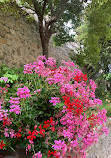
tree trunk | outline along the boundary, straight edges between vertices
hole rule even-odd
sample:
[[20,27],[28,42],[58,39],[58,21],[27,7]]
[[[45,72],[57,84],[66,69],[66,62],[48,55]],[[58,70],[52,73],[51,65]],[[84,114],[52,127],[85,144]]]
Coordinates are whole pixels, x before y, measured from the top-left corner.
[[49,40],[41,40],[42,48],[42,52],[44,56],[45,54],[46,59],[48,59],[49,51],[48,50],[49,44]]
[[45,55],[47,59],[48,57],[48,49],[49,41],[50,37],[48,37],[48,31],[47,33],[45,28],[44,30],[43,23],[43,19],[39,19],[39,31],[41,42],[42,47],[42,51],[43,55]]

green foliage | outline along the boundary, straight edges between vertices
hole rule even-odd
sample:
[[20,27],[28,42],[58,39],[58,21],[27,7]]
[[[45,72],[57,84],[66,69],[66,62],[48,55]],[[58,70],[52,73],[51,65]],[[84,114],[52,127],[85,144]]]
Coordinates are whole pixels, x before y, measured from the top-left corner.
[[111,73],[107,73],[109,74],[105,74],[104,76],[106,80],[111,82]]
[[1,72],[0,70],[0,76],[3,77],[7,77],[8,79],[8,83],[14,83],[15,80],[17,83],[18,80],[22,80],[23,75],[22,70],[23,72],[23,67],[19,68],[14,69],[16,68],[14,67],[10,68],[4,64],[3,63],[0,67]]
[[108,116],[106,117],[111,117],[111,99],[106,99],[102,98],[102,102],[103,102],[102,106],[98,107],[101,109],[105,108],[107,111],[106,115]]
[[[2,76],[8,77],[8,82],[10,86],[8,89],[8,93],[4,94],[6,99],[4,105],[6,108],[10,106],[9,102],[11,95],[12,97],[16,97],[16,93],[18,89],[18,88],[26,86],[30,87],[30,91],[31,97],[28,99],[21,98],[21,102],[20,104],[22,113],[19,115],[19,119],[18,121],[18,117],[15,113],[11,113],[11,117],[13,118],[13,125],[10,126],[10,128],[15,129],[16,133],[17,132],[19,127],[23,127],[25,128],[21,130],[26,130],[25,127],[27,128],[29,126],[31,131],[32,130],[33,130],[35,123],[38,127],[40,124],[43,125],[43,121],[45,121],[47,120],[59,111],[63,107],[63,103],[60,103],[55,106],[54,106],[48,101],[50,100],[52,96],[59,96],[60,98],[59,90],[59,86],[55,84],[56,85],[49,85],[45,80],[45,79],[39,76],[36,73],[30,74],[25,75],[23,72],[23,68],[15,69],[17,68],[9,68],[5,65],[3,64],[0,68],[1,69],[0,73],[0,77],[4,77]],[[20,144],[20,147],[23,148],[28,144],[28,140],[27,139],[23,141],[24,140],[20,139],[9,138],[6,143],[8,148],[10,148],[11,145],[11,151],[12,149],[15,150],[16,148],[16,144]],[[44,143],[46,138],[41,138],[39,133],[36,139],[34,141],[38,142],[36,147],[37,147],[37,149],[42,151],[43,150],[44,152],[47,151],[47,145]],[[56,133],[52,132],[50,132],[51,138],[54,139],[56,138]],[[0,81],[0,86],[6,87],[5,86],[5,84],[1,82]],[[33,93],[38,89],[41,89],[40,93],[38,92]],[[5,136],[1,139],[5,140]],[[41,148],[42,146],[42,150]]]
[[71,53],[70,54],[70,58],[76,63],[84,69],[90,78],[96,79],[96,84],[97,82],[98,87],[96,91],[96,95],[99,96],[104,97],[109,96],[111,90],[108,86],[108,84],[111,85],[111,81],[106,79],[106,77],[109,72],[109,64],[111,64],[111,29],[110,25],[111,17],[111,10],[110,8],[111,4],[111,0],[106,0],[108,1],[102,0],[98,1],[94,0],[91,1],[93,2],[89,4],[85,9],[82,20],[81,26],[76,29],[77,35],[75,40],[80,43],[80,47],[78,50],[77,54]]
[[[66,10],[63,14],[61,19],[57,22],[55,26],[56,26],[55,28],[56,36],[54,36],[54,39],[53,37],[55,45],[59,45],[60,47],[60,45],[70,41],[70,42],[74,42],[74,36],[75,36],[74,34],[70,34],[72,28],[73,29],[77,28],[78,25],[80,25],[80,17],[82,13],[81,12],[83,9],[82,3],[80,1],[76,0],[75,1],[71,1],[71,3],[68,3],[65,10]],[[66,25],[69,21],[71,22],[71,26],[69,27],[68,27],[65,25],[63,24],[66,23]]]
[[[100,0],[102,1],[92,1],[92,3],[87,6],[85,11],[84,13],[82,25],[76,30],[78,35],[76,40],[80,42],[81,45],[83,45],[82,50],[81,47],[79,51],[84,53],[85,54],[84,59],[84,63],[88,63],[88,62],[92,64],[92,65],[96,65],[100,59],[100,52],[103,46],[103,41],[107,43],[107,41],[111,39],[111,29],[110,25],[111,17],[111,11],[110,7],[111,5],[111,1],[104,1]],[[106,51],[105,52],[106,54]]]

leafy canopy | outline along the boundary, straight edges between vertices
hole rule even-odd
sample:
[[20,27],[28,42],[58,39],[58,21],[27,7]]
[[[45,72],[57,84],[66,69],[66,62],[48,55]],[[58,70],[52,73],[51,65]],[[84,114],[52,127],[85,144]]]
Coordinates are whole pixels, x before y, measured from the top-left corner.
[[103,46],[104,41],[105,43],[111,39],[111,4],[111,0],[102,0],[98,1],[93,0],[92,3],[87,6],[85,11],[84,14],[82,25],[76,30],[78,35],[77,37],[77,41],[79,41],[82,46],[78,54],[79,57],[82,56],[84,60],[83,65],[85,64],[84,62],[92,63],[93,65],[97,64],[101,57],[101,56],[100,52]]

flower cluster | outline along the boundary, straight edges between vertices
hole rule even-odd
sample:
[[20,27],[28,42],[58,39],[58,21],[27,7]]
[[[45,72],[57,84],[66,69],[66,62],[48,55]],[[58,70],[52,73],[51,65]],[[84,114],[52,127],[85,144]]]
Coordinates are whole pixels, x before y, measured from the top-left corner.
[[30,90],[29,91],[28,87],[24,86],[23,88],[18,88],[18,92],[16,93],[18,97],[19,95],[19,98],[28,98],[32,95],[29,94]]
[[7,82],[8,80],[8,78],[6,77],[2,77],[1,76],[0,81],[4,81]]
[[3,143],[3,139],[0,143],[0,148],[3,149],[3,148],[6,144]]
[[[99,136],[103,133],[108,134],[108,130],[105,126],[106,118],[106,109],[100,110],[98,105],[102,105],[102,101],[95,96],[96,84],[92,79],[88,81],[87,75],[83,74],[81,70],[75,69],[74,63],[69,61],[63,61],[63,65],[57,68],[55,59],[51,58],[46,59],[44,55],[37,58],[37,61],[26,65],[24,65],[24,74],[29,74],[30,80],[28,86],[24,83],[22,88],[18,88],[18,91],[11,97],[6,106],[3,105],[4,103],[3,99],[0,103],[0,120],[3,124],[2,128],[3,134],[6,138],[17,139],[16,141],[23,140],[26,147],[26,151],[34,151],[33,158],[42,158],[44,154],[45,157],[66,158],[79,158],[79,157],[83,158],[87,157],[85,152],[87,148],[97,141]],[[45,151],[45,153],[41,153],[44,151],[40,151],[38,143],[39,141]],[[37,111],[36,110],[43,108],[41,105],[45,104],[44,113]],[[2,140],[0,143],[1,150],[5,145]],[[42,115],[44,116],[44,121],[37,117]],[[48,87],[53,87],[53,90],[49,93]],[[52,110],[53,117],[50,117],[49,110]],[[34,82],[31,77],[35,75]],[[40,83],[44,84],[41,86],[47,86],[41,88]],[[45,112],[47,112],[47,115],[45,119]],[[57,90],[54,94],[55,88]],[[47,96],[49,98],[43,98]],[[52,103],[55,106],[51,106]],[[39,78],[41,80],[39,83]],[[37,101],[38,98],[39,104]],[[48,101],[48,105],[46,104]],[[9,103],[11,104],[9,107]],[[44,93],[47,92],[47,94]]]
[[3,94],[7,93],[8,91],[5,87],[1,88],[3,87],[0,87],[0,93]]
[[19,98],[14,98],[10,97],[11,100],[9,101],[11,105],[10,108],[11,109],[8,111],[13,112],[16,114],[19,114],[20,113],[20,109],[19,104],[20,103]]
[[60,99],[61,98],[55,97],[51,97],[51,100],[48,101],[51,103],[53,103],[53,106],[56,105],[56,104],[61,102]]
[[35,155],[31,158],[42,158],[42,155],[40,151],[38,153],[34,154]]

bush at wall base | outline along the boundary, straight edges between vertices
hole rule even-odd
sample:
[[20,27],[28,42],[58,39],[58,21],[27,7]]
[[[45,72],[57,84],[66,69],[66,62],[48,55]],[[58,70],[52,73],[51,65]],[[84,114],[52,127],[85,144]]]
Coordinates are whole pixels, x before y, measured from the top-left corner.
[[8,78],[4,76],[1,76],[0,81],[1,86],[0,89],[0,97],[1,95],[0,104],[0,150],[16,150],[16,145],[25,150],[27,156],[28,152],[31,152],[33,158],[45,158],[49,157],[62,158],[85,158],[86,156],[85,150],[94,143],[98,141],[98,137],[103,133],[108,134],[108,130],[105,125],[106,119],[106,109],[100,110],[99,108],[102,104],[101,100],[96,98],[95,95],[96,84],[92,79],[88,80],[86,74],[83,74],[81,70],[75,69],[74,63],[69,61],[63,61],[62,65],[57,69],[55,59],[51,58],[46,59],[45,56],[39,56],[36,62],[24,65],[24,69],[23,73],[24,77],[13,85],[8,84]]

